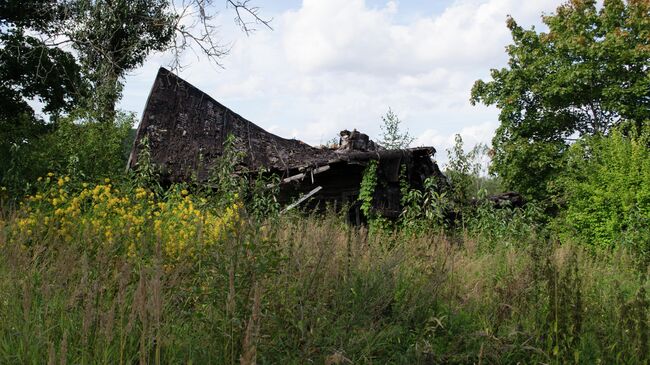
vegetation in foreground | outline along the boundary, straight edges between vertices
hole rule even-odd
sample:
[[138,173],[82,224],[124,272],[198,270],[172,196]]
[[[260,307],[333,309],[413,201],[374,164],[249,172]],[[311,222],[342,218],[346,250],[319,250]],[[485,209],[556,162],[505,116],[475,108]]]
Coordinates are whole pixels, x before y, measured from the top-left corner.
[[347,225],[332,211],[321,216],[277,215],[277,209],[261,194],[254,205],[242,188],[209,200],[200,190],[189,193],[186,186],[173,186],[165,191],[138,186],[134,181],[115,184],[109,180],[88,186],[65,177],[48,176],[41,180],[38,192],[0,220],[0,363],[106,364],[143,363],[403,363],[648,363],[649,273],[636,256],[623,248],[604,253],[569,243],[561,245],[545,237],[525,210],[488,211],[460,232],[397,230],[365,229]]
[[[459,136],[446,172],[453,188],[442,192],[429,181],[421,191],[403,185],[403,215],[395,223],[372,214],[375,164],[368,167],[361,188],[361,206],[369,220],[368,229],[348,226],[333,212],[304,217],[298,214],[281,215],[266,181],[245,182],[232,174],[234,154],[215,167],[209,190],[196,185],[177,185],[163,189],[156,183],[154,166],[143,162],[132,176],[123,174],[132,116],[115,111],[125,72],[140,65],[153,50],[169,49],[179,20],[170,10],[170,1],[119,2],[108,8],[103,2],[71,1],[25,2],[11,1],[0,4],[0,73],[6,76],[0,116],[0,363],[52,364],[199,363],[425,363],[598,363],[649,364],[650,166],[648,0],[568,1],[543,18],[549,32],[522,29],[512,18],[506,22],[513,36],[508,67],[492,71],[490,80],[475,83],[471,102],[497,106],[501,110],[499,127],[490,152],[497,180],[478,175],[474,159],[486,149],[478,148],[466,155]],[[531,199],[525,209],[496,209],[480,200],[500,182]],[[223,55],[211,36],[211,16],[202,12],[203,1],[190,1],[187,10],[197,6],[197,26],[206,30],[203,52],[215,62]],[[399,131],[400,120],[389,110],[383,127],[385,146],[405,146],[412,138]],[[227,2],[267,25],[246,2]],[[64,36],[75,54],[45,40]],[[45,116],[37,115],[28,102],[36,98],[43,102]],[[196,37],[192,29],[181,29],[181,39]]]

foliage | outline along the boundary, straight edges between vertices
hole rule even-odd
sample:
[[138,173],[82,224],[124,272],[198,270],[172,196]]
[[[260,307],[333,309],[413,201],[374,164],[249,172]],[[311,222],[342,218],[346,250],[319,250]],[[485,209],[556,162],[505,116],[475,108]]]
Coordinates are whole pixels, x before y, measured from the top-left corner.
[[648,224],[650,220],[650,151],[648,147],[650,140],[649,130],[646,126],[641,134],[626,135],[620,130],[616,130],[606,137],[596,136],[573,144],[568,154],[567,170],[561,181],[562,187],[566,192],[566,210],[560,219],[565,239],[580,241],[596,247],[609,249],[619,246],[624,246],[646,257],[650,257]]
[[97,0],[75,0],[64,5],[68,16],[63,19],[64,34],[71,42],[78,55],[85,74],[93,86],[92,101],[95,105],[91,108],[103,113],[102,118],[110,120],[113,116],[116,104],[120,97],[122,88],[122,78],[126,73],[141,65],[150,54],[167,50],[175,35],[175,29],[179,17],[171,8],[169,0],[119,0],[115,1]]
[[534,203],[530,202],[523,208],[508,207],[496,208],[491,202],[483,200],[477,206],[470,210],[466,209],[464,212],[465,233],[475,238],[479,249],[490,252],[499,247],[516,247],[523,243],[540,234],[543,226],[540,222],[544,221],[544,214],[541,208]]
[[568,2],[560,6],[554,14],[542,17],[549,29],[548,33],[522,29],[511,17],[506,21],[514,42],[506,49],[510,57],[507,68],[491,71],[491,82],[477,81],[472,90],[472,103],[480,102],[500,108],[500,124],[492,144],[495,151],[493,169],[503,180],[507,187],[515,189],[531,197],[541,199],[549,196],[549,182],[554,180],[563,166],[562,158],[566,152],[569,138],[607,133],[612,127],[624,121],[633,121],[639,127],[644,120],[650,119],[650,33],[649,1],[608,0],[599,9],[595,0]]
[[245,205],[219,210],[177,185],[160,194],[129,184],[113,185],[111,180],[89,185],[65,177],[47,176],[39,183],[39,198],[35,194],[18,209],[0,216],[0,361],[4,363],[254,363],[496,363],[647,363],[647,319],[650,312],[647,279],[642,279],[632,259],[623,249],[612,255],[595,255],[572,245],[557,246],[531,236],[510,246],[496,244],[489,249],[477,250],[476,238],[468,234],[458,240],[436,233],[413,235],[408,231],[373,232],[342,225],[336,217],[278,217],[278,224],[268,225],[249,216]]
[[445,219],[453,207],[453,201],[447,196],[447,192],[442,191],[437,184],[437,178],[431,177],[426,179],[422,190],[411,187],[405,175],[405,168],[402,168],[400,176],[400,188],[402,211],[400,218],[400,225],[404,230],[416,233],[428,230],[437,230],[441,231],[449,226]]
[[459,205],[467,205],[472,199],[476,199],[482,190],[489,186],[488,179],[480,175],[485,173],[482,160],[485,156],[488,150],[487,146],[480,143],[474,146],[469,152],[465,152],[463,141],[461,135],[456,134],[454,139],[455,141],[453,148],[447,150],[449,160],[445,167],[445,174],[449,180],[451,186],[453,197]]
[[36,115],[28,101],[35,99],[43,104],[42,111],[54,119],[63,112],[70,111],[83,93],[85,86],[82,81],[80,68],[72,54],[56,47],[51,47],[41,38],[34,36],[34,32],[49,34],[55,31],[53,10],[55,6],[54,1],[1,1],[0,6],[0,80],[0,124],[2,133],[16,133],[2,136],[10,138],[8,143],[18,143],[25,138],[33,137],[32,133],[42,131],[43,118]]
[[[79,101],[85,90],[79,67],[72,54],[57,48],[48,47],[44,40],[32,35],[27,29],[36,29],[46,33],[51,31],[52,17],[45,10],[53,4],[48,2],[1,1],[0,6],[0,147],[0,184],[7,185],[14,189],[19,180],[33,181],[39,175],[29,174],[29,166],[39,166],[34,150],[40,147],[42,137],[56,128],[54,124],[48,124],[45,117],[36,113],[30,104],[30,100],[36,100],[42,104],[42,113],[48,115],[50,122],[56,122],[61,114],[71,111]],[[21,177],[17,176],[23,172],[27,174]]]
[[378,172],[379,162],[376,160],[371,160],[364,171],[360,185],[358,200],[361,204],[359,208],[364,217],[368,222],[372,231],[389,229],[390,223],[387,219],[376,212],[374,207],[376,202],[376,194],[375,194],[378,182]]
[[138,151],[137,160],[133,169],[129,169],[128,175],[130,179],[136,186],[148,189],[155,193],[160,194],[164,191],[161,183],[159,167],[152,161],[149,141],[148,136],[145,136],[137,142],[139,150]]
[[[49,166],[56,171],[64,172],[75,178],[81,178],[85,180],[93,180],[105,177],[116,177],[122,175],[125,169],[128,153],[131,147],[128,137],[135,122],[135,117],[134,113],[117,112],[113,123],[99,123],[96,117],[83,112],[70,114],[59,122],[57,130],[47,137],[50,141],[44,144],[51,146],[48,150],[50,157]],[[80,139],[84,143],[79,143]]]
[[389,108],[385,116],[381,116],[382,124],[380,127],[382,134],[379,143],[382,146],[387,149],[401,149],[406,148],[416,139],[410,135],[408,131],[401,132],[402,122],[396,114]]
[[[0,120],[3,124],[19,122],[21,117],[30,119],[33,124],[43,123],[42,118],[36,115],[32,107],[28,104],[28,100],[35,99],[43,103],[42,111],[48,114],[54,119],[63,112],[70,111],[78,100],[84,86],[80,77],[80,70],[71,54],[57,48],[49,48],[40,40],[25,34],[18,29],[13,32],[0,32],[0,76],[3,81],[0,87]],[[4,19],[0,19],[0,25],[4,24]],[[15,137],[13,141],[19,140]]]
[[233,135],[229,134],[223,143],[222,152],[221,156],[210,169],[209,175],[207,183],[202,187],[208,191],[204,191],[205,196],[215,195],[219,197],[215,202],[220,209],[219,204],[224,204],[228,205],[237,200],[244,195],[246,186],[245,179],[242,175],[238,174],[241,162],[245,155],[236,149],[236,141]]
[[[46,109],[68,104],[71,98],[84,99],[85,105],[76,105],[97,112],[105,122],[114,118],[116,104],[121,95],[123,78],[128,72],[143,64],[147,57],[156,52],[172,52],[174,67],[181,67],[182,56],[188,48],[204,55],[217,65],[228,50],[218,43],[211,0],[192,0],[178,4],[169,0],[55,0],[26,2],[18,0],[5,0],[0,5],[0,70],[7,82],[0,91],[2,96],[11,96],[7,100],[12,106],[32,110],[25,102],[29,97],[38,96],[47,102]],[[268,22],[259,17],[257,8],[250,5],[248,1],[229,1],[225,3],[236,11],[235,21],[247,32],[252,30],[250,19],[269,28]],[[48,113],[55,110],[44,110]]]
[[378,162],[375,160],[371,160],[364,171],[360,187],[358,200],[361,202],[360,210],[365,216],[369,218],[374,216],[373,207],[373,199],[377,185],[377,172]]
[[280,206],[277,200],[277,196],[279,192],[279,177],[264,170],[256,171],[249,171],[245,169],[243,162],[245,153],[237,149],[238,144],[235,135],[229,134],[223,142],[221,155],[210,168],[207,181],[200,181],[197,176],[193,182],[196,187],[196,193],[205,199],[213,207],[220,210],[240,201],[246,202],[249,214],[256,219],[264,219],[273,220],[280,213]]
[[60,244],[73,245],[80,240],[79,234],[90,234],[101,239],[85,249],[93,251],[98,249],[97,245],[104,245],[133,258],[144,252],[151,252],[156,247],[139,245],[146,234],[168,243],[161,246],[165,262],[174,262],[183,257],[195,257],[209,245],[219,241],[222,236],[238,227],[240,203],[232,203],[217,214],[210,209],[196,209],[197,205],[207,207],[206,198],[194,198],[186,189],[173,189],[167,192],[162,200],[153,192],[141,187],[125,185],[122,189],[114,187],[109,178],[98,184],[79,183],[68,176],[56,177],[52,172],[39,180],[37,193],[28,197],[16,220],[18,230],[14,233],[21,236],[26,245],[37,244],[39,235],[46,233],[56,236]]
[[280,178],[274,174],[268,174],[267,171],[259,171],[256,175],[251,184],[247,196],[247,206],[249,211],[252,216],[259,220],[267,220],[271,221],[275,220],[280,212],[280,205],[277,199],[280,189]]
[[83,112],[76,112],[60,119],[55,129],[48,133],[28,141],[12,145],[0,171],[0,184],[8,187],[17,199],[31,190],[31,184],[38,177],[52,171],[62,174],[66,174],[74,178],[80,178],[91,180],[107,177],[116,177],[123,175],[126,164],[126,150],[130,148],[127,142],[131,128],[134,123],[134,118],[133,114],[118,113],[113,123],[97,123],[93,115]]

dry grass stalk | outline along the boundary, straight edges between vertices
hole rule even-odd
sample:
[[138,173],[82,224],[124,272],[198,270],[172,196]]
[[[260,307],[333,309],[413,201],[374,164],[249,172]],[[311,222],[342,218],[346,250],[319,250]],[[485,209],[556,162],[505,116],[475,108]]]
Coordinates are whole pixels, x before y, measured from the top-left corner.
[[147,333],[148,327],[147,304],[147,293],[146,272],[142,269],[140,273],[140,278],[137,291],[137,299],[134,299],[133,308],[137,311],[137,316],[141,324],[139,359],[140,364],[143,365],[147,364]]
[[235,272],[234,263],[231,258],[230,268],[229,266],[228,273],[229,288],[228,292],[226,305],[226,309],[229,316],[232,316],[234,312],[235,306]]
[[125,303],[126,297],[126,289],[130,279],[131,270],[131,266],[128,262],[124,262],[121,266],[120,270],[118,274],[118,285],[117,300],[117,304],[119,308],[123,308]]
[[68,304],[68,309],[72,309],[77,305],[78,301],[83,298],[84,291],[87,287],[88,283],[89,270],[88,265],[88,258],[85,252],[81,258],[81,269],[82,273],[80,281],[78,285],[75,289],[72,295],[70,296]]
[[162,257],[160,241],[158,241],[156,245],[156,257],[153,272],[153,276],[151,280],[151,310],[153,331],[155,335],[155,357],[154,361],[156,365],[160,365],[161,348],[160,350],[161,340],[161,336],[160,332],[162,312],[162,286],[161,279],[163,271],[162,266]]
[[340,352],[338,351],[333,354],[326,357],[325,361],[325,365],[337,365],[352,364],[352,361],[346,357]]
[[97,315],[96,300],[97,293],[99,289],[99,282],[95,280],[92,286],[89,290],[88,288],[86,295],[84,299],[84,309],[82,321],[82,345],[86,348],[88,344],[90,331],[96,320]]
[[23,282],[23,293],[22,304],[23,316],[25,323],[29,323],[31,304],[32,306],[32,292],[31,287],[28,282],[26,278]]
[[240,357],[240,365],[255,365],[257,356],[257,342],[259,337],[260,325],[261,299],[261,290],[258,283],[256,282],[253,287],[253,300],[251,316],[249,319],[246,329],[245,335],[242,346],[242,353]]
[[48,344],[48,365],[56,365],[56,355],[53,342],[52,344],[50,341]]
[[67,331],[64,331],[63,336],[60,347],[60,360],[59,365],[66,365],[67,363],[67,350],[68,344],[67,335]]
[[105,337],[106,344],[111,343],[114,335],[115,317],[115,313],[116,305],[114,300],[111,305],[103,314],[101,318],[101,325],[102,331]]

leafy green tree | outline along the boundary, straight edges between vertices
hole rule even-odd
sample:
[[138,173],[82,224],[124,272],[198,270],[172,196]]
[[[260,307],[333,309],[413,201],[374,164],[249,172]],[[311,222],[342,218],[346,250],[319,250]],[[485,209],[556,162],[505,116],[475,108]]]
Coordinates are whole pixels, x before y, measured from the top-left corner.
[[[177,4],[171,0],[63,0],[67,14],[63,16],[64,29],[62,33],[69,41],[76,51],[88,77],[94,86],[93,107],[101,111],[107,120],[111,120],[115,112],[115,106],[121,95],[123,77],[130,71],[142,65],[149,55],[155,52],[170,52],[173,56],[172,68],[181,68],[182,54],[188,49],[205,56],[217,66],[221,66],[220,59],[228,53],[228,49],[222,46],[217,33],[218,25],[214,24],[215,6],[213,0],[190,0]],[[254,29],[252,23],[259,23],[270,28],[268,22],[258,16],[258,8],[249,5],[249,0],[243,1],[227,0],[226,6],[234,8],[237,22],[247,34]]]
[[385,116],[382,116],[382,124],[380,127],[382,134],[379,143],[382,146],[387,149],[398,149],[407,148],[415,139],[406,131],[402,132],[401,127],[402,122],[396,114],[389,107],[389,109]]
[[113,119],[115,112],[115,106],[121,96],[122,86],[122,77],[129,71],[141,65],[151,53],[164,51],[168,49],[174,37],[178,15],[172,12],[169,1],[165,0],[75,0],[68,5],[69,15],[64,21],[66,26],[63,32],[79,55],[79,59],[86,75],[93,85],[92,107],[102,113],[102,119],[109,121]]
[[[105,136],[107,145],[113,146],[114,128],[121,132],[125,123],[114,107],[120,98],[125,74],[141,65],[154,52],[171,52],[174,56],[174,64],[178,69],[183,52],[190,48],[205,55],[216,64],[227,52],[218,41],[213,17],[215,6],[212,0],[190,0],[179,4],[170,0],[48,0],[42,1],[0,0],[0,185],[10,186],[14,190],[22,190],[21,186],[48,168],[45,164],[61,150],[47,150],[60,145],[52,141],[51,135],[61,126],[69,132],[77,127],[66,122],[59,126],[60,119],[74,112],[72,124],[104,122],[106,133],[93,134],[95,129],[86,126],[84,130],[90,137]],[[249,1],[230,0],[225,3],[236,11],[236,22],[248,33],[252,31],[256,22],[268,26],[268,22],[258,17],[258,9],[249,5]],[[113,171],[113,157],[94,160],[108,162],[106,169]],[[77,155],[73,152],[83,150],[83,145],[76,149],[67,149],[71,158]],[[42,106],[39,114],[34,109],[35,101]],[[94,140],[88,144],[92,149],[99,146]],[[83,143],[83,139],[76,139],[74,143]]]
[[[56,3],[52,1],[0,1],[0,185],[15,187],[23,184],[27,175],[33,177],[32,171],[39,171],[43,161],[37,158],[43,154],[35,152],[42,149],[41,138],[52,131],[59,116],[71,111],[83,96],[86,85],[83,81],[80,68],[72,54],[56,47],[48,46],[46,38],[57,31],[55,24],[56,19],[55,15]],[[36,113],[29,101],[36,101],[40,103],[42,113]]]
[[493,169],[508,187],[516,189],[530,197],[542,199],[548,197],[552,182],[564,165],[563,159],[571,140],[585,136],[606,134],[615,126],[627,121],[633,121],[637,128],[650,117],[650,0],[606,0],[600,9],[594,0],[572,0],[560,6],[554,14],[542,17],[550,31],[538,33],[535,29],[525,30],[509,17],[507,23],[514,42],[506,48],[510,58],[507,67],[491,70],[491,81],[478,80],[472,89],[471,102],[497,106],[500,110],[500,125],[492,142],[494,150]]
[[[208,57],[210,61],[220,66],[220,59],[228,52],[219,41],[214,16],[216,9],[213,0],[189,0],[179,4],[171,0],[54,0],[38,1],[4,0],[0,3],[0,31],[3,55],[15,62],[23,62],[14,55],[26,53],[39,62],[28,62],[21,66],[24,71],[20,82],[27,82],[28,76],[39,76],[29,78],[30,82],[39,84],[44,88],[64,86],[82,76],[90,85],[91,93],[86,93],[88,104],[84,107],[99,111],[106,121],[112,121],[115,114],[115,106],[121,95],[123,79],[126,73],[142,65],[148,56],[155,52],[169,52],[175,57],[172,66],[180,69],[182,56],[186,50],[191,49]],[[254,30],[254,23],[262,24],[270,28],[267,21],[259,17],[257,8],[250,5],[248,1],[227,0],[226,5],[235,9],[237,22],[247,33]],[[40,61],[48,58],[67,68],[48,73],[48,77],[59,77],[59,79],[43,79],[44,66]],[[17,52],[16,49],[25,50],[35,49],[39,52]],[[25,93],[22,101],[34,96]],[[52,93],[57,97],[62,93],[55,89]],[[17,84],[8,82],[9,87]]]

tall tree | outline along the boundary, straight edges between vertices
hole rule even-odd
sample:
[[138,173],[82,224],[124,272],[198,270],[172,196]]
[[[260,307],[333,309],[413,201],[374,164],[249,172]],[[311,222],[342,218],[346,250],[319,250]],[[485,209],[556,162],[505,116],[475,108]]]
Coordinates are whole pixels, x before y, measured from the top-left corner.
[[[13,185],[13,178],[23,174],[30,165],[26,152],[33,149],[40,137],[51,130],[59,115],[70,111],[83,95],[86,88],[81,75],[81,70],[72,54],[56,47],[49,46],[45,39],[56,32],[57,10],[56,1],[28,1],[24,2],[0,0],[0,184]],[[31,105],[38,101],[41,107],[41,113],[35,112]],[[47,123],[44,115],[48,116],[51,123]]]
[[[221,67],[220,59],[229,51],[219,43],[217,31],[218,27],[213,21],[215,9],[214,0],[185,0],[180,3],[170,0],[65,0],[68,4],[64,35],[72,43],[87,74],[94,86],[96,107],[103,113],[106,119],[111,120],[115,112],[114,108],[121,95],[123,78],[126,73],[142,65],[148,56],[154,52],[163,52],[170,51],[174,54],[173,68],[181,68],[181,55],[188,48],[207,57],[213,63]],[[254,23],[260,23],[270,28],[269,22],[259,17],[257,8],[249,4],[249,0],[239,1],[227,0],[226,5],[233,8],[236,14],[235,20],[247,34],[254,30]]]
[[[16,59],[6,46],[9,41],[6,37],[14,38],[31,34],[27,39],[31,48],[37,43],[44,55],[51,53],[59,58],[66,56],[65,65],[77,65],[75,80],[80,75],[89,82],[93,92],[85,95],[91,97],[89,107],[96,110],[110,122],[114,114],[115,106],[121,95],[123,79],[126,73],[142,65],[148,56],[155,52],[171,52],[173,56],[172,68],[180,68],[183,52],[189,49],[206,56],[213,63],[220,66],[220,60],[229,50],[222,46],[217,33],[218,25],[213,22],[217,8],[213,0],[184,0],[180,2],[169,0],[47,0],[43,1],[27,0],[0,0],[0,31],[2,46],[0,50],[6,57]],[[235,20],[247,34],[256,29],[254,24],[261,24],[270,28],[269,23],[258,15],[259,9],[249,4],[249,0],[240,1],[228,0],[225,4],[236,12]],[[27,63],[23,68],[33,70],[41,66]],[[72,75],[60,73],[62,79]],[[46,85],[40,78],[33,81]]]
[[[12,174],[17,182],[34,164],[28,161],[34,156],[38,140],[43,134],[55,129],[58,117],[77,108],[84,109],[92,115],[91,119],[112,123],[116,120],[115,106],[120,97],[125,74],[138,67],[154,52],[172,52],[174,61],[173,67],[180,68],[182,53],[190,48],[206,56],[215,64],[220,65],[220,59],[228,52],[220,44],[213,16],[217,8],[212,0],[40,0],[0,0],[0,184],[6,184]],[[269,26],[267,21],[259,17],[257,8],[250,5],[248,0],[239,1],[229,0],[225,4],[236,12],[235,20],[247,34],[255,30],[255,24]],[[42,113],[37,113],[32,107],[40,103]]]
[[121,79],[125,73],[141,65],[152,52],[167,50],[175,33],[175,25],[178,15],[171,13],[168,0],[77,0],[68,5],[69,15],[66,20],[67,25],[64,34],[70,41],[77,52],[81,63],[87,76],[94,86],[93,101],[103,120],[113,120],[116,104],[121,95],[122,87]]
[[550,184],[562,166],[562,158],[571,140],[587,135],[607,134],[613,127],[625,121],[633,121],[638,126],[650,118],[650,0],[606,0],[600,9],[595,0],[571,0],[557,8],[555,13],[542,18],[550,31],[538,33],[535,29],[525,30],[509,17],[506,23],[512,34],[513,42],[506,50],[510,58],[507,67],[491,70],[492,81],[477,80],[472,90],[471,102],[498,106],[500,125],[493,140],[494,155],[493,169],[510,188],[518,189],[530,197],[543,198],[548,196]]

